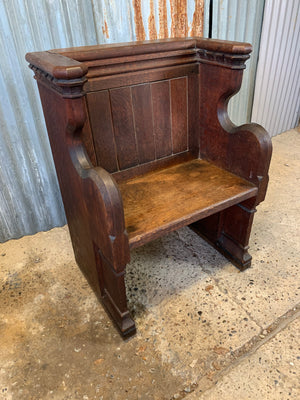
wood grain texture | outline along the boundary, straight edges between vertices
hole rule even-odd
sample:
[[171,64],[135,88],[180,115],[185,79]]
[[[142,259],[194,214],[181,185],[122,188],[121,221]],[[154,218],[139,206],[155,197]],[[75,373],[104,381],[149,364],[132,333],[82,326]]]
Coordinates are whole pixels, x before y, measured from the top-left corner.
[[[188,98],[194,97],[196,87],[188,84],[187,77],[181,76],[175,79],[165,80],[151,84],[146,84],[127,86],[122,88],[88,93],[87,98],[90,124],[93,130],[93,135],[98,164],[110,172],[120,171],[177,154],[186,152],[188,148],[189,135],[197,136],[195,119],[188,110]],[[190,114],[192,134],[188,134],[188,116]],[[197,154],[196,144],[200,141],[195,140],[193,146],[193,154]],[[192,111],[199,104],[195,101],[196,105],[190,100]],[[192,93],[188,94],[190,89]]]
[[199,156],[200,142],[200,100],[201,94],[199,86],[199,76],[197,72],[197,74],[193,73],[188,75],[188,147],[189,151],[197,157]]
[[124,182],[119,183],[124,205],[125,222],[131,248],[140,245],[165,233],[212,214],[248,198],[255,196],[257,190],[255,186],[236,176],[202,160],[194,160],[157,171],[151,172]]
[[118,170],[118,165],[115,140],[114,135],[114,131],[112,119],[109,92],[106,90],[103,91],[88,93],[86,97],[87,98],[89,118],[92,131],[93,131],[93,135],[95,150],[97,161],[97,165],[101,166],[110,172],[114,172]]
[[227,68],[221,68],[215,65],[200,64],[199,79],[201,101],[200,102],[200,117],[201,121],[200,132],[200,153],[201,157],[208,159],[220,167],[229,170],[238,175],[254,183],[259,189],[256,199],[256,206],[264,199],[268,182],[268,172],[272,151],[272,145],[270,137],[262,127],[256,124],[248,124],[237,127],[230,120],[227,111],[227,107],[229,99],[233,94],[237,93],[241,86],[243,70],[238,70]]
[[180,78],[170,80],[171,98],[171,115],[172,137],[172,148],[173,154],[179,153],[187,150],[188,142],[187,144],[188,134],[187,130],[188,124],[188,119],[187,100],[188,96],[187,89],[187,80],[185,76]]
[[146,162],[152,161],[156,159],[155,150],[155,143],[153,131],[153,119],[152,106],[150,84],[145,84],[143,85],[134,86],[131,88],[132,94],[132,103],[136,136],[139,161],[142,164]]
[[87,73],[88,69],[86,65],[73,59],[63,55],[53,52],[44,51],[42,52],[38,52],[30,53],[26,54],[26,60],[32,65],[39,68],[44,71],[51,76],[59,80],[60,79],[66,80],[73,79],[78,79],[83,77]]
[[136,142],[136,138],[133,118],[132,99],[130,87],[123,87],[125,88],[114,89],[110,91],[110,95],[114,129],[117,151],[118,162],[121,170],[139,164]]
[[88,79],[84,86],[86,91],[89,92],[107,89],[122,87],[130,85],[135,85],[147,83],[153,83],[158,81],[170,79],[175,78],[197,72],[198,68],[197,64],[193,60],[193,63],[186,64],[179,66],[164,67],[158,68],[153,63],[151,68],[145,71],[127,72],[126,73],[122,72],[118,74],[104,76],[92,78]]
[[135,331],[135,325],[127,309],[124,279],[124,271],[126,264],[130,259],[128,238],[125,230],[125,226],[121,195],[118,188],[109,173],[100,167],[93,168],[83,147],[81,134],[86,118],[86,109],[83,97],[74,99],[67,99],[39,81],[39,89],[55,165],[60,186],[73,247],[77,263],[95,292],[113,318],[123,335],[129,335]]
[[[252,50],[252,46],[248,43],[224,40],[203,38],[199,37],[191,38],[186,37],[184,38],[164,39],[140,42],[130,42],[99,45],[84,46],[50,50],[46,53],[60,54],[72,59],[83,62],[89,60],[109,60],[121,57],[125,60],[130,56],[138,57],[140,55],[147,55],[155,57],[156,53],[166,53],[166,57],[171,57],[167,52],[190,49],[203,49],[217,53],[240,54],[249,54]],[[40,53],[30,53],[25,59],[30,63],[32,58],[28,58],[32,54],[42,54]],[[39,58],[40,63],[45,56],[43,51],[43,56]],[[43,69],[43,64],[40,65]]]
[[151,84],[152,103],[153,111],[153,118],[154,132],[156,152],[156,157],[161,158],[172,154],[172,141],[171,124],[170,101],[170,86],[169,81],[162,81],[155,83]]
[[249,247],[248,245],[255,211],[255,208],[251,207],[251,203],[255,203],[255,197],[236,205],[229,207],[218,213],[191,224],[191,228],[198,234],[212,245],[236,266],[242,271],[250,266],[252,257],[248,252]]
[[125,180],[133,178],[137,176],[142,175],[151,171],[155,171],[175,165],[184,162],[188,161],[195,158],[193,154],[189,152],[184,152],[178,154],[151,161],[134,167],[113,173],[113,176],[116,182],[121,182]]
[[[93,132],[91,126],[90,121],[88,117],[86,117],[86,118],[82,131],[81,136],[82,134],[82,141],[85,148],[93,166],[94,166],[98,165],[97,158],[95,150]],[[85,96],[84,101],[85,112],[86,116],[90,115],[89,114],[86,98]]]

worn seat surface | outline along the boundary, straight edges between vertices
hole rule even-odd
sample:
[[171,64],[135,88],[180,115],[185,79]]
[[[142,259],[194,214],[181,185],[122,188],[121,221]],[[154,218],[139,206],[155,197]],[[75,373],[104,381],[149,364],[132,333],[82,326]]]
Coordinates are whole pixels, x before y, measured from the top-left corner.
[[164,232],[174,230],[248,199],[257,193],[257,189],[254,185],[239,177],[219,168],[204,160],[195,159],[129,179],[119,184],[124,206],[125,224],[129,238],[129,243],[132,248],[160,236]]

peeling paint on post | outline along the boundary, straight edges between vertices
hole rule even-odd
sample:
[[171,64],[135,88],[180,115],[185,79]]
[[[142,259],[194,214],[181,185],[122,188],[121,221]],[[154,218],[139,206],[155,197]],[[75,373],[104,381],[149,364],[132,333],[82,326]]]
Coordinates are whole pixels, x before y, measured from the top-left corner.
[[[134,15],[136,40],[155,39],[160,38],[160,39],[172,37],[203,36],[204,6],[205,0],[147,0],[147,6],[143,2],[144,21],[141,8],[142,0],[132,0]],[[168,28],[168,5],[170,10],[169,20],[171,16],[170,32]],[[158,17],[159,21],[156,20],[154,10],[156,5],[158,12]],[[146,25],[146,32],[144,23]]]
[[142,17],[141,6],[141,0],[133,0],[134,15],[135,25],[136,40],[141,41],[145,40],[146,38],[145,30]]
[[206,0],[194,0],[195,2],[195,7],[193,17],[192,26],[190,34],[190,36],[203,36],[203,30],[204,10],[204,1]]
[[109,33],[108,26],[106,20],[104,22],[104,26],[102,26],[102,31],[104,36],[105,35],[106,38],[109,38]]
[[161,39],[170,37],[169,36],[168,28],[167,15],[167,5],[166,0],[159,0],[159,38]]
[[171,28],[171,37],[186,37],[188,36],[188,32],[187,9],[187,0],[170,0],[171,12],[171,17],[172,21]]
[[155,18],[154,9],[154,5],[153,0],[150,0],[150,14],[148,20],[149,35],[149,39],[152,40],[157,39],[157,34]]

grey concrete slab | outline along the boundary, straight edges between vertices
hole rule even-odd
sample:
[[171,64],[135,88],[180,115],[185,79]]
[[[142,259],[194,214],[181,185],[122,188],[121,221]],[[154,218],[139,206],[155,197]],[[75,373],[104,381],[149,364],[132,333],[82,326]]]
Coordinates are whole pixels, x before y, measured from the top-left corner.
[[216,385],[204,393],[198,390],[186,397],[186,400],[214,400],[222,398],[224,400],[230,400],[234,399],[245,400],[261,399],[266,400],[298,400],[300,397],[300,381],[299,377],[300,367],[300,351],[299,347],[300,339],[300,319],[296,319],[273,338],[255,351],[255,353],[248,357],[244,357],[242,361],[219,380]]
[[[7,399],[85,399],[109,400],[120,399],[182,399],[191,394],[210,389],[220,377],[225,377],[231,369],[252,351],[271,339],[275,331],[280,331],[282,324],[294,315],[299,301],[299,183],[299,134],[293,131],[273,139],[274,151],[268,196],[257,212],[251,242],[253,267],[242,273],[187,228],[181,230],[133,251],[126,278],[129,305],[137,324],[137,335],[129,340],[123,341],[76,266],[67,228],[60,228],[0,244],[0,398]],[[286,343],[278,344],[278,352],[286,352]],[[284,396],[291,390],[287,384]]]

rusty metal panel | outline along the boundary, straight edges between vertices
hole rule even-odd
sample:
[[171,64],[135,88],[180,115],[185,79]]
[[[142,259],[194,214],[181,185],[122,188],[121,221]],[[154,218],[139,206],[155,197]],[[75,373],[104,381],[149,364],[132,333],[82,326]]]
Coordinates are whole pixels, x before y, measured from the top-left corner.
[[293,128],[299,123],[300,111],[300,20],[300,4],[299,0],[291,0],[287,2],[266,0],[265,13],[262,33],[261,46],[257,71],[257,78],[255,88],[252,117],[252,121],[262,124],[269,132],[273,136],[289,129]]
[[152,40],[160,38],[164,38],[194,36],[203,36],[204,7],[204,0],[124,0],[120,2],[119,0],[92,0],[98,42],[102,43],[125,42],[135,40]]

